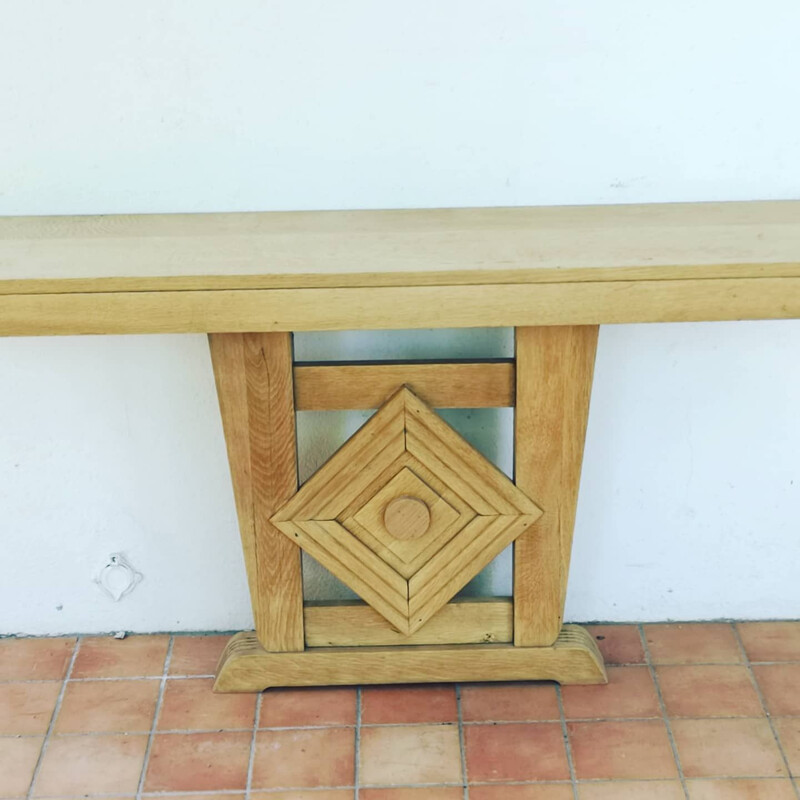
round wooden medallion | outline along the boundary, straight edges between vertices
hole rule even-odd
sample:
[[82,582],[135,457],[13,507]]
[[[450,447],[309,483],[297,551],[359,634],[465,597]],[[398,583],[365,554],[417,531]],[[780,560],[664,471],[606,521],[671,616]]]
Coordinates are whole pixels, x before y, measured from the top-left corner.
[[430,526],[431,520],[430,510],[424,501],[416,497],[404,495],[394,499],[387,504],[384,513],[384,524],[386,529],[391,535],[400,540],[409,540],[417,538],[425,534]]

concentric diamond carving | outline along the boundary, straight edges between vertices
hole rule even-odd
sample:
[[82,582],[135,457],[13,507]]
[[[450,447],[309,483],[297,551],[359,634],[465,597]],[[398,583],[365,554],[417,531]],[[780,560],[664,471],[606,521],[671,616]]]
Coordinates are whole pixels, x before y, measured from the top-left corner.
[[271,518],[274,525],[343,581],[400,631],[410,635],[423,625],[506,546],[527,529],[543,511],[409,390],[406,386],[393,395],[363,427]]

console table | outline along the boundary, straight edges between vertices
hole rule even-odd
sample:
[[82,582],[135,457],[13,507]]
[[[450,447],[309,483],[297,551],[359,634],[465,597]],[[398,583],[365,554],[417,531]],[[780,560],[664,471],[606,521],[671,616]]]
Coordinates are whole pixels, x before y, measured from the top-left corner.
[[[253,691],[289,685],[548,679],[566,683],[604,683],[603,660],[587,631],[562,620],[598,329],[599,324],[800,317],[800,201],[568,207],[1,218],[0,223],[0,336],[195,332],[208,334],[230,464],[256,629],[233,636],[218,666],[216,691]],[[515,356],[510,361],[295,363],[292,352],[292,331],[514,326]],[[294,413],[304,409],[378,409],[365,425],[307,482],[298,488]],[[515,407],[515,465],[513,482],[480,455],[436,414],[436,407]],[[514,543],[513,599],[457,600],[455,596],[492,558]],[[309,553],[358,594],[364,603],[304,604],[300,551]]]

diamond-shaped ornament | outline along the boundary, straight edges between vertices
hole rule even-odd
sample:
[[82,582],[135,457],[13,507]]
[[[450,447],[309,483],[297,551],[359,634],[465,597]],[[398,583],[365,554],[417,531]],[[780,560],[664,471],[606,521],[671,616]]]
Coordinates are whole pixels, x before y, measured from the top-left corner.
[[543,511],[406,387],[401,388],[316,472],[272,518],[273,524],[363,598],[401,632],[409,634],[419,629],[492,559],[537,520]]

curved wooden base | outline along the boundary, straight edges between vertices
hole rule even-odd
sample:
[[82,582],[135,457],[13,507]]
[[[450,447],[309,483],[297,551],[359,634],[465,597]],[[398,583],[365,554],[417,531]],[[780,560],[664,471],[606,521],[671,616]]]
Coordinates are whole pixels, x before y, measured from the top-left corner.
[[603,660],[591,635],[580,626],[566,625],[553,645],[548,647],[521,647],[505,644],[427,646],[310,648],[302,652],[266,652],[253,632],[237,633],[229,642],[219,662],[214,688],[215,692],[256,692],[272,687],[297,686],[525,680],[551,680],[564,684],[601,684],[607,681]]

